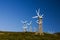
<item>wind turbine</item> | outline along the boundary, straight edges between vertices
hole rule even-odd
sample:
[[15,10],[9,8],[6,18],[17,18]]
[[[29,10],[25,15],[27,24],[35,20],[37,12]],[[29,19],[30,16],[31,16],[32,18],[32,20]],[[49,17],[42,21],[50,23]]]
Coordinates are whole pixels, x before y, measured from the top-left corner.
[[41,35],[43,35],[42,26],[42,21],[43,15],[39,15],[40,11],[40,9],[38,9],[37,11],[36,9],[37,16],[31,17],[34,18],[38,18],[38,22],[37,22],[39,27],[38,31],[39,29],[38,33]]
[[32,21],[29,22],[31,23],[27,23],[30,27],[30,32],[32,32]]
[[24,32],[27,32],[27,21],[21,21],[23,24]]

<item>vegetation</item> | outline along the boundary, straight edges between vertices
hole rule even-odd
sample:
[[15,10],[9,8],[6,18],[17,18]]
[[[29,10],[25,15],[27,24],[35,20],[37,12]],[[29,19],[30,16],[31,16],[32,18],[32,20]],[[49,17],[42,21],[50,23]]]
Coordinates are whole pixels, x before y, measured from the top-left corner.
[[59,35],[55,34],[51,34],[43,33],[46,35],[42,35],[40,36],[39,34],[37,35],[36,36],[34,32],[0,32],[0,40],[60,40],[60,35],[59,37],[60,33]]

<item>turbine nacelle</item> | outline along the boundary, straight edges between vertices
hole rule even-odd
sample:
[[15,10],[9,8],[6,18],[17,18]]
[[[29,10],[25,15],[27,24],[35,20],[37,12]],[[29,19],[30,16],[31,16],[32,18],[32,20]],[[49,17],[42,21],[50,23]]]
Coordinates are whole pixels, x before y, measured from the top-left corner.
[[39,15],[39,18],[43,18],[43,13],[40,17]]

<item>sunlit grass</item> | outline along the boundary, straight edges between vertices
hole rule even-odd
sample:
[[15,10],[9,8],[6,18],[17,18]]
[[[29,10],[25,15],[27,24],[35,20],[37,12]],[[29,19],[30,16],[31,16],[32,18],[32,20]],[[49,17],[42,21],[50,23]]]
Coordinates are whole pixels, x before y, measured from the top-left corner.
[[60,36],[59,35],[51,34],[46,34],[45,32],[45,35],[41,36],[39,34],[37,35],[36,36],[34,32],[0,32],[0,40],[60,40]]

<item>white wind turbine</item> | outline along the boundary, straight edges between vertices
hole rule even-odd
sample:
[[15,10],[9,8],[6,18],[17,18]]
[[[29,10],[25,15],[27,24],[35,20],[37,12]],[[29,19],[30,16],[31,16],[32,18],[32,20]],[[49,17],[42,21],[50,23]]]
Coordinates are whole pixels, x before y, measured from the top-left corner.
[[40,9],[38,9],[37,11],[36,9],[37,16],[31,17],[34,18],[38,18],[38,22],[37,22],[39,26],[39,30],[38,28],[39,31],[37,32],[41,35],[43,35],[42,26],[42,21],[43,15],[39,15],[40,11]]
[[30,27],[30,32],[32,32],[32,21],[29,22],[31,23],[27,23]]
[[23,25],[24,32],[27,32],[27,21],[20,21],[24,24]]

